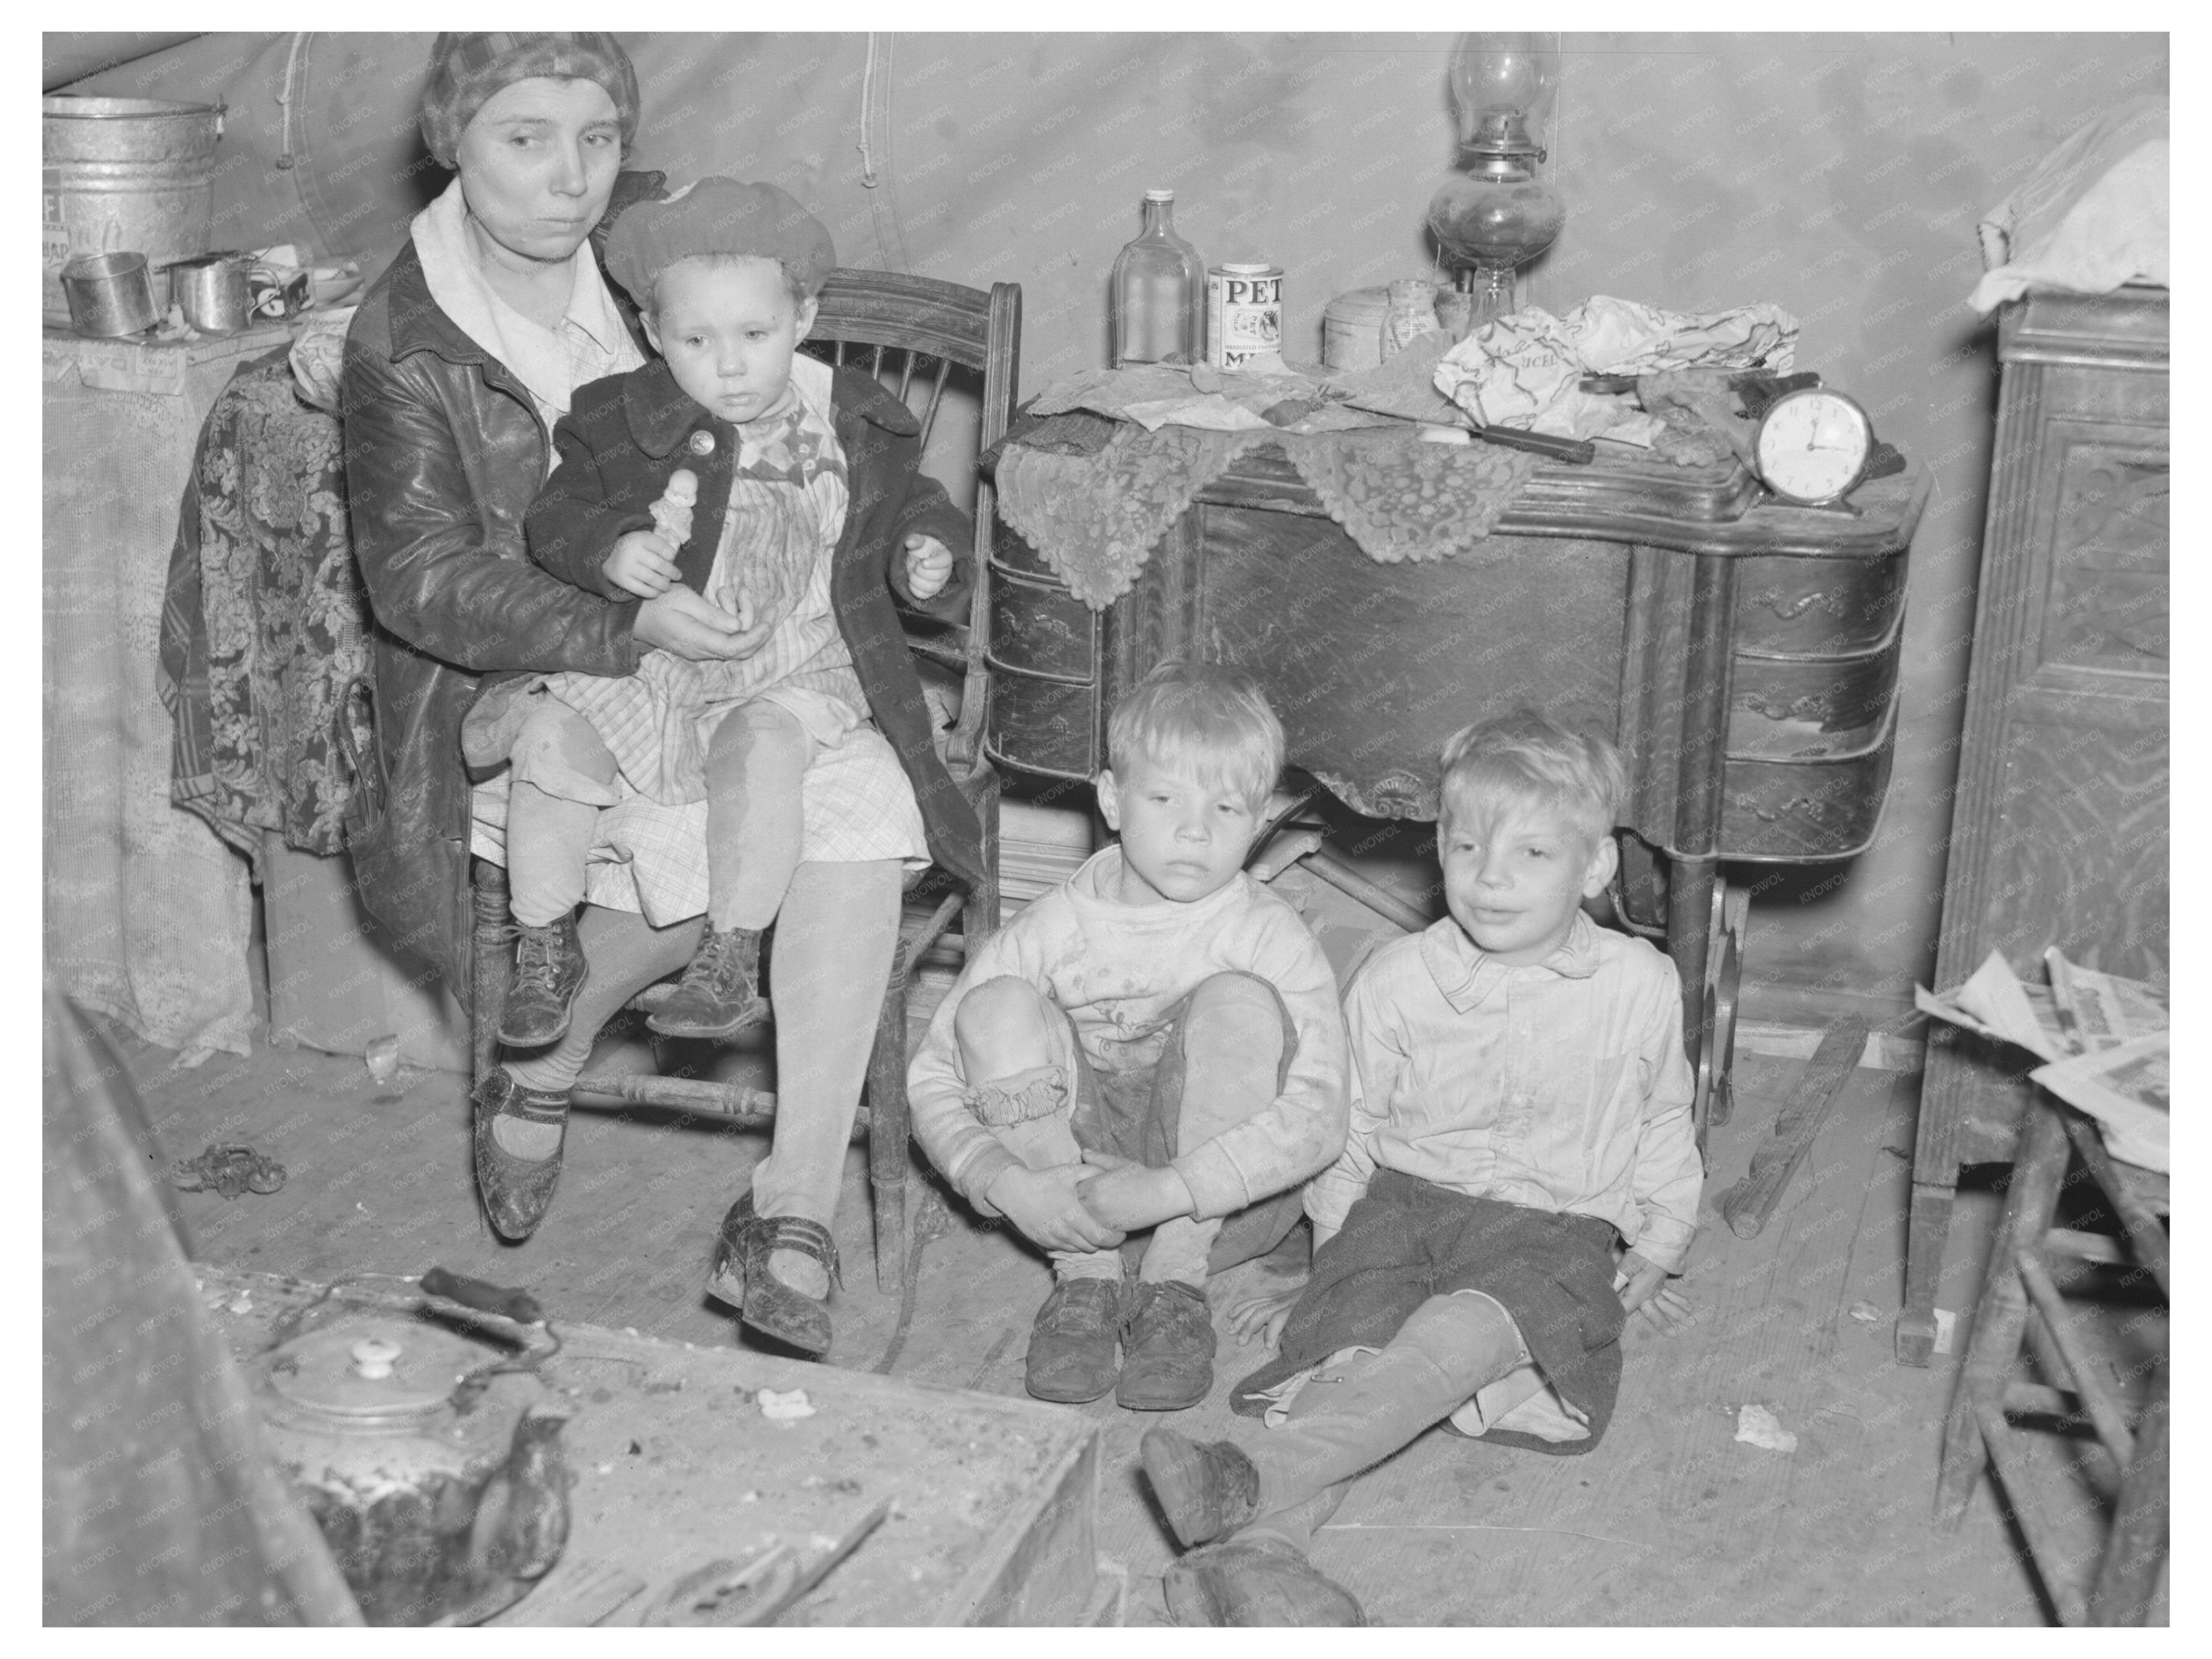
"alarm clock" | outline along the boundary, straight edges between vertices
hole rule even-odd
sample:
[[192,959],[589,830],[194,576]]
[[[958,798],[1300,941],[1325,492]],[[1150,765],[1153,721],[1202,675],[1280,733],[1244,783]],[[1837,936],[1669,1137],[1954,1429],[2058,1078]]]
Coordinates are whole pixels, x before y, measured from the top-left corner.
[[1833,506],[1870,475],[1881,447],[1875,439],[1869,416],[1856,400],[1832,388],[1815,385],[1786,391],[1759,410],[1752,447],[1754,468],[1767,489],[1784,502],[1810,507]]

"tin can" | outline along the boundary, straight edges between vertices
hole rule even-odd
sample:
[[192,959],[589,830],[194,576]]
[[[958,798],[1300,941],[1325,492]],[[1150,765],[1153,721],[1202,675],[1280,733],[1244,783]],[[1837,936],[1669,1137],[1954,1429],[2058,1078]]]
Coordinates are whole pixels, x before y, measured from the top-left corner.
[[1280,353],[1283,337],[1282,267],[1255,263],[1227,263],[1207,270],[1207,362],[1223,369],[1243,368],[1258,357]]

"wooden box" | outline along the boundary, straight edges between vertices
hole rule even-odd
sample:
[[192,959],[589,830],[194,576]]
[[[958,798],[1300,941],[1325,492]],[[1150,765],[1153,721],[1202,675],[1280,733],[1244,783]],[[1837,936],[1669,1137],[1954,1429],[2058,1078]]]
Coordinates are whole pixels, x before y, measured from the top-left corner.
[[[1100,1451],[1096,1424],[1071,1409],[724,1348],[705,1349],[554,1319],[562,1346],[543,1374],[576,1408],[562,1439],[574,1484],[570,1537],[558,1565],[527,1597],[492,1621],[498,1625],[634,1624],[674,1581],[717,1559],[738,1559],[778,1538],[810,1559],[881,1500],[890,1500],[890,1516],[779,1622],[800,1626],[1073,1626],[1093,1621],[1102,1590],[1095,1547]],[[213,1319],[243,1363],[266,1348],[272,1323],[325,1288],[292,1279],[198,1267]],[[805,1391],[813,1414],[782,1422],[764,1418],[757,1397],[763,1389]]]

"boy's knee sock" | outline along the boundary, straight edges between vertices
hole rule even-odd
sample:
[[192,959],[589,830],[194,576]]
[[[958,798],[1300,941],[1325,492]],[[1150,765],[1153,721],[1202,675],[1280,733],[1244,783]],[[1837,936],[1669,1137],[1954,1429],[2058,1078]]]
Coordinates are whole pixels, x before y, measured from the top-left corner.
[[1219,1218],[1202,1222],[1185,1216],[1159,1223],[1146,1249],[1138,1276],[1144,1282],[1178,1282],[1203,1289],[1209,1280],[1209,1262],[1215,1240],[1224,1224]]
[[770,705],[745,705],[726,715],[712,737],[707,759],[709,920],[716,928],[764,929],[775,920],[799,863],[804,842],[803,779],[815,745],[796,720]]
[[507,842],[512,918],[519,926],[546,927],[570,915],[585,896],[586,859],[596,832],[599,807],[550,794],[532,783],[518,780],[512,785],[507,817]]
[[1438,1296],[1422,1304],[1382,1352],[1356,1357],[1342,1366],[1325,1367],[1300,1393],[1287,1425],[1243,1446],[1260,1473],[1261,1516],[1299,1505],[1394,1453],[1459,1407],[1480,1388],[1518,1364],[1522,1350],[1518,1333],[1501,1307],[1485,1297]]

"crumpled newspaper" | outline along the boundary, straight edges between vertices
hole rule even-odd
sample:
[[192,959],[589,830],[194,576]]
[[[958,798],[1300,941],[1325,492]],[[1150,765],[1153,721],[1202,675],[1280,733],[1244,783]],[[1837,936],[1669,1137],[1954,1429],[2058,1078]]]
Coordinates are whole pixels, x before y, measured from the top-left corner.
[[1483,423],[1581,439],[1604,437],[1649,448],[1664,423],[1620,397],[1583,392],[1577,383],[1584,374],[1635,375],[1684,368],[1744,369],[1760,365],[1779,374],[1791,368],[1799,325],[1779,307],[1765,302],[1711,313],[1679,313],[1615,297],[1597,295],[1559,318],[1531,306],[1479,329],[1443,357],[1436,370],[1436,387]]

